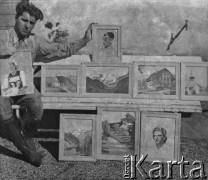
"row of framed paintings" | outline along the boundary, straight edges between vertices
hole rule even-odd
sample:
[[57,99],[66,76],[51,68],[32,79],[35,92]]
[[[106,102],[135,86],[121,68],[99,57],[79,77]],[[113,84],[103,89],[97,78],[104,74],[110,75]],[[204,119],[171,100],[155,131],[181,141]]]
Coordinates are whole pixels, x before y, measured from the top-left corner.
[[124,155],[136,155],[140,157],[148,155],[146,160],[148,161],[159,160],[164,162],[171,160],[178,160],[180,153],[180,135],[181,117],[179,113],[151,112],[141,112],[137,109],[124,107],[98,107],[98,115],[60,114],[59,146],[59,160],[74,161],[95,161],[96,159],[111,160],[124,160]]
[[175,63],[153,62],[114,63],[92,63],[84,63],[80,65],[42,65],[42,76],[41,91],[44,96],[56,96],[79,97],[120,98],[139,98],[162,99],[200,100],[204,101],[208,100],[208,62],[194,63]]

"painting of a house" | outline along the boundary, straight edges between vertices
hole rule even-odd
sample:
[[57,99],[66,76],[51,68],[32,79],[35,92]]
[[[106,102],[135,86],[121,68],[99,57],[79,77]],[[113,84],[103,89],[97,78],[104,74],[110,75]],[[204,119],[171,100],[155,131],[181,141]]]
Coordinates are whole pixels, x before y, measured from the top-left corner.
[[142,80],[138,80],[138,94],[159,93],[160,94],[175,95],[176,93],[176,84],[175,75],[171,73],[168,69],[169,68],[161,68],[161,70],[154,72],[148,77],[146,79]]
[[179,91],[180,83],[179,79],[180,75],[180,63],[168,62],[134,62],[133,66],[134,68],[133,89],[133,97],[136,98],[141,98],[162,99],[179,99],[180,97],[180,89]]
[[197,67],[187,67],[186,77],[185,82],[185,95],[197,95],[195,96],[202,95],[208,95],[207,76],[206,78],[207,74],[205,72],[207,68],[203,67],[199,70]]

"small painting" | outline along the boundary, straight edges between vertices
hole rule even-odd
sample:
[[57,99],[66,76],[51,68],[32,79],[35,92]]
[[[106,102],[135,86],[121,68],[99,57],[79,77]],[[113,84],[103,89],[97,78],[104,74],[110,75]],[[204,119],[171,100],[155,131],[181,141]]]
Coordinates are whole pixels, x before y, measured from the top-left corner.
[[138,127],[137,127],[139,120],[139,111],[140,110],[136,109],[117,107],[98,107],[98,112],[97,135],[98,133],[97,143],[98,147],[97,148],[97,154],[99,159],[118,160],[123,160],[123,156],[126,154],[131,154],[131,155],[135,154],[135,148],[136,148],[135,144],[137,143],[138,131]]
[[79,85],[80,79],[80,68],[79,66],[63,65],[43,65],[42,68],[41,93],[42,91],[43,96],[61,96],[78,97],[80,94],[79,89],[80,89]]
[[193,100],[199,100],[203,101],[208,100],[208,63],[206,62],[203,62],[199,63],[182,63],[182,68],[181,83],[181,87],[182,99]]
[[147,161],[159,160],[162,161],[169,161],[178,160],[180,151],[180,131],[181,117],[179,113],[174,113],[154,112],[142,112],[141,121],[141,126],[140,124],[141,130],[141,138],[140,142],[141,142],[138,154],[145,156],[148,155],[147,157]]
[[93,40],[93,62],[98,61],[121,61],[121,26],[117,25],[93,25],[93,36],[92,34]]
[[131,95],[131,70],[132,66],[130,64],[120,63],[115,63],[111,64],[105,63],[100,64],[98,63],[84,63],[83,66],[83,77],[82,79],[84,80],[83,85],[83,94],[84,96],[93,97],[113,97],[117,98],[122,97],[130,97]]
[[147,62],[135,62],[134,65],[134,79],[133,96],[136,98],[144,98],[163,99],[178,99],[179,97],[179,90],[180,64],[176,63]]
[[18,52],[14,54],[14,55],[7,59],[1,59],[0,63],[1,81],[1,95],[10,97],[34,93],[33,78],[32,60],[31,56],[31,52],[27,51],[18,51]]
[[59,149],[59,160],[63,160],[82,161],[95,161],[95,120],[96,116],[92,115],[68,114],[60,114],[60,118]]

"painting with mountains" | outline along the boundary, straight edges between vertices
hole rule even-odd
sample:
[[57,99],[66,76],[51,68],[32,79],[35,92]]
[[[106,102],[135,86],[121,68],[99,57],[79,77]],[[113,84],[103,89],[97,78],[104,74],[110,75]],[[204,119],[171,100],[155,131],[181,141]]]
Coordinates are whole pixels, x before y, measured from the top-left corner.
[[86,70],[86,93],[91,93],[118,94],[128,94],[129,92],[129,68],[127,67],[115,67],[105,66],[101,67],[97,66],[98,67],[87,67]]
[[60,143],[59,156],[61,160],[94,160],[94,134],[93,130],[94,126],[94,122],[95,116],[91,117],[90,115],[77,115],[61,114],[60,117]]
[[66,96],[73,96],[78,94],[78,81],[79,75],[78,68],[75,68],[66,66],[62,66],[58,65],[60,66],[48,66],[44,67],[43,65],[43,70],[44,76],[43,74],[42,93],[45,95]]

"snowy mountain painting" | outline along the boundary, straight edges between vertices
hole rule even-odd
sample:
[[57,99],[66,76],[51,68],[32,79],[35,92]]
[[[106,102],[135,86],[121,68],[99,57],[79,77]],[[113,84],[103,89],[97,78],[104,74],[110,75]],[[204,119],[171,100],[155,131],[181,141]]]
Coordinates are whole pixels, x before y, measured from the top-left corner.
[[129,72],[128,67],[87,67],[86,78],[86,93],[109,93],[128,94],[129,92]]

